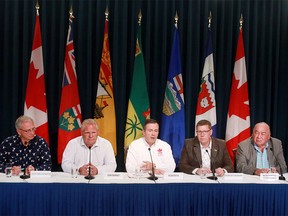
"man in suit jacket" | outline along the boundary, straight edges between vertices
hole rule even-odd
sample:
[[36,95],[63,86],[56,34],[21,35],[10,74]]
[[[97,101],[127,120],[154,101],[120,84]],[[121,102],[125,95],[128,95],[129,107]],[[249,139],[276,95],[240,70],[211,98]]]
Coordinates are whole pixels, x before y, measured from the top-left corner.
[[276,172],[280,172],[280,167],[281,165],[282,172],[286,172],[287,168],[284,157],[283,153],[282,144],[280,140],[275,138],[272,138],[270,134],[270,129],[269,125],[264,122],[260,122],[255,125],[253,131],[252,137],[245,140],[238,145],[236,157],[236,170],[241,173],[250,174],[260,175],[260,173]]
[[233,172],[234,170],[230,157],[226,148],[226,144],[224,140],[219,139],[211,137],[213,132],[211,127],[211,123],[207,120],[200,120],[196,125],[196,129],[197,137],[193,138],[186,139],[184,145],[181,156],[179,164],[179,169],[183,172],[189,174],[196,174],[200,175],[202,173],[206,174],[212,172],[212,169],[215,169],[215,173],[219,176],[223,176],[227,172]]

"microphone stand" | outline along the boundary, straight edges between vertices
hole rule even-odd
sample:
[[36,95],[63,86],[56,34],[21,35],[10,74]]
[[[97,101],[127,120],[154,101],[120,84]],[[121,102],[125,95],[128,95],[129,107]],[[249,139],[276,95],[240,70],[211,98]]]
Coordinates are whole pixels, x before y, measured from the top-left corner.
[[[31,176],[26,174],[26,168],[28,167],[25,167],[24,170],[23,175],[20,176],[21,179],[26,179],[31,178],[29,177]],[[29,143],[30,142],[25,141],[24,144],[25,147],[27,147]],[[26,156],[27,156],[27,155],[26,154]]]
[[[215,161],[212,161],[212,158],[207,149],[206,148],[206,152],[210,158],[211,168],[212,172],[212,176],[208,176],[207,179],[213,180],[217,180],[218,179],[215,175],[214,163],[213,162]],[[212,148],[211,149],[212,151]]]
[[[283,171],[281,166],[276,157],[275,156],[273,149],[273,147],[271,147],[270,150],[272,151],[273,155],[274,156],[276,161],[276,165],[279,165],[280,173],[279,180],[286,180],[286,179],[283,175]],[[273,144],[272,143],[272,139],[271,142],[272,146]]]
[[91,166],[90,168],[91,162],[91,146],[87,147],[89,148],[89,164],[88,171],[88,175],[84,177],[85,179],[90,180],[94,179],[95,177],[91,175]]
[[24,172],[23,175],[20,176],[21,179],[26,179],[30,178],[30,175],[27,175],[26,172],[26,168],[24,168]]
[[151,151],[151,150],[152,149],[148,148],[150,155],[150,157],[152,165],[152,175],[147,178],[147,179],[152,180],[156,183],[156,180],[159,178],[155,176],[155,172],[153,162]]

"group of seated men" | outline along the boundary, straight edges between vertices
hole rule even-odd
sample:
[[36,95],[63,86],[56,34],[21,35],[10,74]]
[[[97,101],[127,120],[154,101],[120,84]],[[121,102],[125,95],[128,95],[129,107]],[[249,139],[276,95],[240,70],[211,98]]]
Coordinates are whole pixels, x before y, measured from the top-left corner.
[[[75,138],[69,141],[64,151],[61,165],[64,172],[70,173],[72,168],[77,168],[80,175],[96,175],[108,172],[114,172],[117,166],[112,146],[110,142],[98,135],[99,131],[98,124],[92,119],[87,119],[82,122],[81,131],[81,136]],[[12,163],[12,175],[18,175],[24,168],[27,175],[34,170],[51,170],[51,155],[46,141],[35,133],[36,129],[33,119],[27,116],[20,116],[15,123],[17,134],[7,138],[0,144],[0,172],[4,172],[6,163]],[[199,175],[214,172],[216,175],[221,176],[228,172],[234,172],[234,167],[226,148],[226,144],[224,140],[212,137],[213,130],[211,124],[208,120],[200,120],[196,125],[196,137],[186,139],[183,148],[179,163],[179,171],[189,174]],[[281,140],[271,137],[270,126],[262,121],[254,126],[252,136],[239,144],[237,149],[236,160],[236,171],[242,173],[254,175],[271,172],[286,172],[287,168],[283,153]],[[158,138],[159,130],[159,125],[155,119],[147,119],[143,127],[143,137],[133,141],[130,145],[127,154],[125,165],[127,173],[134,173],[136,169],[151,173],[153,171],[157,175],[174,172],[176,166],[170,145],[166,142]],[[151,160],[153,157],[153,164]]]

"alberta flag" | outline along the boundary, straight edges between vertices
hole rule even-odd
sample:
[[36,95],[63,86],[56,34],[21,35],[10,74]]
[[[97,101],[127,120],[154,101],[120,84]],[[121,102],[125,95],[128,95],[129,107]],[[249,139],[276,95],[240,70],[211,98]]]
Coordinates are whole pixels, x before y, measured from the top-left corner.
[[96,99],[94,113],[94,118],[98,124],[100,129],[99,134],[100,135],[110,141],[113,147],[115,156],[117,154],[116,137],[116,117],[115,112],[114,97],[113,84],[111,63],[109,45],[108,30],[108,26],[109,22],[107,16],[105,23],[104,36],[102,52],[101,64],[100,68]]
[[148,94],[146,76],[145,71],[144,60],[142,51],[141,34],[141,27],[139,24],[138,29],[138,34],[136,43],[136,47],[134,67],[130,96],[128,104],[127,118],[126,122],[124,147],[128,147],[132,141],[141,137],[142,135],[143,126],[146,120],[150,118],[150,106]]
[[246,72],[245,56],[244,49],[243,37],[242,32],[242,27],[239,33],[238,43],[235,61],[233,77],[232,78],[232,84],[231,89],[229,106],[227,119],[226,134],[226,146],[232,160],[234,162],[234,158],[232,150],[236,148],[240,142],[250,137],[250,112],[248,90],[248,84]]
[[195,126],[199,120],[205,119],[211,122],[212,127],[213,131],[213,135],[215,138],[217,133],[216,128],[217,123],[216,114],[216,109],[215,86],[214,68],[213,57],[213,52],[212,43],[211,30],[212,29],[208,28],[208,35],[206,44],[205,55],[205,61],[203,71],[198,98],[195,124]]
[[58,163],[62,163],[62,155],[65,148],[68,142],[75,137],[80,136],[81,132],[81,123],[82,119],[80,103],[77,78],[76,71],[74,50],[73,37],[73,23],[72,21],[73,17],[71,13],[69,20],[69,26],[66,46],[64,68],[64,72],[62,86],[62,90],[59,114],[58,142]]
[[167,84],[165,92],[165,96],[163,105],[161,131],[160,135],[161,139],[167,142],[171,145],[172,150],[174,159],[177,165],[180,158],[182,149],[184,144],[185,134],[185,121],[184,114],[185,116],[184,105],[184,93],[181,69],[180,48],[179,40],[179,36],[177,24],[175,24],[174,38],[172,46],[169,69],[167,80]]
[[43,61],[42,42],[40,25],[39,14],[37,9],[36,21],[35,23],[34,38],[32,48],[28,79],[27,83],[26,92],[26,96],[24,106],[24,114],[30,117],[34,120],[35,126],[37,129],[36,134],[44,138],[49,144],[48,116],[46,100],[45,78]]

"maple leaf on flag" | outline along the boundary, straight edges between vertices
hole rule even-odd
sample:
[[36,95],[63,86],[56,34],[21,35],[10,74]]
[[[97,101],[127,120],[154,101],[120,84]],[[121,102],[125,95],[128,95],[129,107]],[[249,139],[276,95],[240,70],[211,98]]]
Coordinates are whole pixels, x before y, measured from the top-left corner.
[[232,85],[231,90],[230,105],[235,105],[235,108],[233,109],[229,109],[228,112],[229,117],[231,117],[233,114],[245,120],[250,114],[248,92],[248,84],[247,82],[243,83],[243,85],[238,88],[239,82],[239,80],[236,80],[235,75],[233,75]]
[[33,106],[40,110],[44,112],[46,112],[46,95],[43,96],[43,92],[45,95],[45,86],[42,84],[45,82],[44,77],[44,72],[42,75],[37,78],[37,77],[39,70],[34,67],[35,66],[33,62],[33,60],[30,64],[30,66],[29,77],[32,78],[28,80],[28,87],[26,93],[26,101],[27,109],[29,109],[29,107]]

